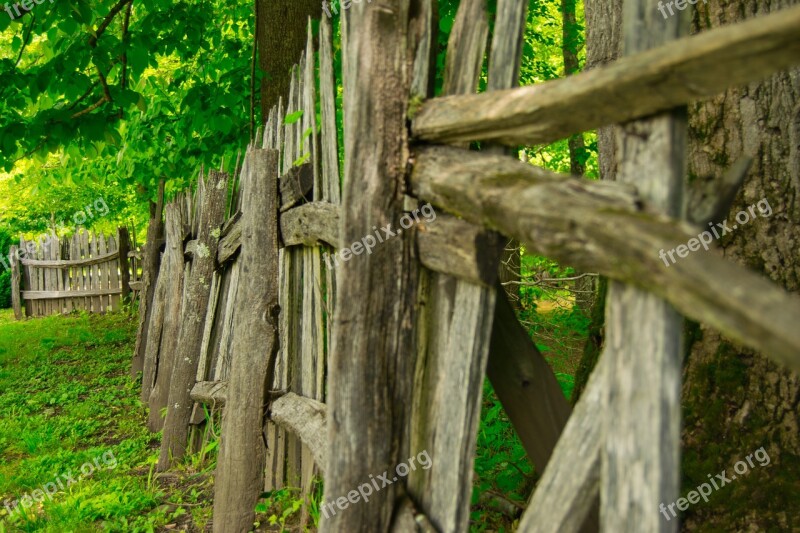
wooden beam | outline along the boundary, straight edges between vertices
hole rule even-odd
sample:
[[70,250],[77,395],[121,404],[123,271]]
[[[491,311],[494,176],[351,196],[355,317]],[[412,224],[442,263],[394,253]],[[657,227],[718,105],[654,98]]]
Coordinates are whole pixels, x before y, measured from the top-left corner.
[[730,87],[762,79],[775,72],[800,63],[800,5],[675,41],[661,47],[624,58],[609,65],[563,79],[521,88],[470,95],[436,98],[424,104],[413,121],[412,132],[417,139],[442,143],[461,143],[473,141],[493,141],[513,146],[547,143],[608,124],[619,123],[665,111],[721,92]]
[[342,247],[339,236],[340,212],[340,206],[326,202],[313,202],[296,207],[281,214],[280,219],[280,224],[282,239],[285,246],[299,245],[316,246],[323,242],[327,243],[337,248]]
[[300,396],[294,393],[288,393],[274,401],[271,405],[269,416],[274,422],[295,435],[309,448],[316,464],[324,476],[328,458],[327,425],[326,421],[327,411],[325,404],[312,399]]
[[538,472],[544,472],[553,451],[572,410],[552,370],[525,330],[520,324],[511,305],[502,288],[498,284],[487,372],[496,394],[513,425],[528,456]]
[[280,179],[280,212],[288,210],[303,199],[311,200],[309,194],[312,190],[314,182],[313,164],[309,163],[305,163],[297,167],[291,167]]
[[22,291],[22,300],[47,300],[63,298],[82,297],[95,297],[122,294],[121,288],[112,288],[110,289],[97,289],[77,291],[62,291],[54,290],[46,291]]
[[492,156],[445,147],[419,148],[411,178],[413,190],[421,199],[472,222],[525,242],[532,251],[587,271],[598,271],[614,279],[632,284],[655,293],[668,301],[687,317],[706,323],[733,339],[760,351],[770,358],[795,370],[800,370],[800,333],[794,317],[800,316],[800,298],[789,294],[765,278],[726,260],[716,253],[698,250],[667,265],[659,256],[661,250],[672,250],[696,237],[703,230],[656,213],[628,185],[564,177],[503,156]]
[[228,381],[203,381],[195,384],[191,391],[190,396],[192,400],[212,406],[217,407],[222,407],[225,405],[228,385]]
[[21,263],[26,266],[41,268],[66,269],[72,267],[82,267],[91,266],[117,259],[119,256],[119,250],[99,255],[90,259],[82,260],[43,260],[21,259]]
[[591,513],[599,492],[600,466],[600,448],[602,443],[604,410],[603,399],[605,392],[608,355],[602,354],[585,390],[568,421],[549,462],[534,492],[530,503],[520,520],[518,530],[528,533],[574,533],[580,530],[585,520]]
[[498,266],[505,242],[496,232],[488,231],[481,227],[449,215],[439,214],[433,222],[425,225],[425,230],[418,233],[417,238],[420,260],[425,267],[436,272],[450,275],[459,279],[486,287],[493,287],[498,275]]

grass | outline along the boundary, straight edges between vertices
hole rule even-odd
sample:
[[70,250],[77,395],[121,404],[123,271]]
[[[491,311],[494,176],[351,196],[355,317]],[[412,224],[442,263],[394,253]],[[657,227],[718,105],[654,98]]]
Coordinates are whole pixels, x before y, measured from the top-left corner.
[[[128,376],[136,326],[134,319],[124,313],[101,316],[77,314],[16,322],[10,310],[0,310],[0,507],[0,533],[23,531],[66,532],[120,531],[135,532],[179,530],[201,532],[209,529],[213,503],[213,480],[219,428],[211,428],[203,450],[168,473],[155,474],[161,436],[147,431],[147,409],[139,400],[139,383]],[[470,531],[514,531],[519,514],[512,505],[525,505],[538,477],[487,379],[484,390],[477,448]],[[572,387],[572,369],[583,332],[581,318],[571,311],[537,313],[534,306],[522,311],[528,326],[554,370],[568,398]],[[290,489],[264,494],[257,507],[257,531],[299,531],[300,497]],[[42,500],[9,515],[9,508],[27,493]],[[315,494],[310,512],[313,523],[318,523],[320,494]],[[548,338],[561,338],[568,332],[575,342],[549,342]],[[33,491],[44,487],[53,489],[52,499]],[[88,464],[91,474],[83,476],[80,469]],[[493,504],[499,501],[512,504],[503,508]],[[64,487],[56,489],[59,480]]]
[[[538,474],[529,459],[512,425],[487,379],[484,384],[481,416],[477,444],[472,500],[470,532],[492,531],[503,532],[516,530],[521,509],[525,507],[538,479]],[[551,300],[535,300],[528,298],[523,300],[522,309],[518,310],[518,315],[555,374],[567,399],[571,397],[574,384],[574,376],[587,336],[588,318],[575,306],[546,306]]]
[[[156,477],[153,471],[160,438],[146,430],[146,408],[138,401],[138,385],[128,375],[135,330],[134,322],[127,314],[58,316],[15,323],[10,312],[0,311],[0,431],[0,533],[11,531],[77,532],[100,531],[157,531],[191,522],[198,531],[211,517],[210,470],[195,470],[190,462],[178,472]],[[28,493],[42,500],[8,514],[14,500],[18,500]],[[46,485],[54,493],[51,500],[35,490]]]

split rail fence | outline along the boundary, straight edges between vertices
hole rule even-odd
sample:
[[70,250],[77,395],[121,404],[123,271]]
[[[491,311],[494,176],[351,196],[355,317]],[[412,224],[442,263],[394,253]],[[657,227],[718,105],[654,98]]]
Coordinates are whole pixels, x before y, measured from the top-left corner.
[[[81,310],[93,313],[102,313],[119,310],[123,301],[128,301],[132,293],[140,288],[138,261],[139,254],[132,249],[128,229],[120,228],[116,236],[80,230],[69,238],[62,238],[52,235],[38,241],[27,241],[21,237],[19,247],[13,245],[10,250],[12,281],[12,304],[17,320],[21,319],[24,311],[26,317],[39,317]],[[19,249],[25,254],[17,254]]]
[[[305,54],[293,71],[289,100],[272,110],[264,129],[233,172],[202,171],[195,189],[154,205],[143,260],[143,285],[133,373],[143,373],[142,399],[150,405],[150,430],[164,430],[158,470],[168,469],[207,438],[206,425],[221,423],[221,439],[215,483],[214,531],[249,531],[262,490],[291,486],[312,493],[317,477],[324,478],[325,502],[334,502],[424,450],[433,462],[344,510],[329,507],[320,525],[321,531],[467,531],[482,383],[487,373],[541,479],[520,523],[520,531],[676,531],[676,523],[661,520],[657,504],[677,500],[679,488],[681,314],[705,324],[795,370],[800,370],[800,298],[714,253],[694,253],[665,269],[657,252],[686,242],[707,222],[700,211],[681,218],[685,123],[679,107],[798,63],[800,56],[800,8],[791,8],[747,22],[672,41],[686,33],[683,17],[663,21],[647,0],[625,2],[626,57],[603,68],[532,87],[516,88],[527,2],[499,0],[489,56],[489,93],[474,94],[487,46],[488,23],[483,0],[461,0],[449,43],[443,97],[431,98],[438,24],[432,2],[354,3],[343,20],[344,180],[340,178],[330,21],[322,19],[316,50],[310,28]],[[545,361],[519,323],[496,278],[505,239],[518,239],[531,251],[611,278],[605,350],[580,401],[572,411]],[[625,131],[617,182],[598,182],[560,175],[520,162],[503,148],[550,142],[606,124],[632,122],[636,127]],[[429,202],[438,214],[400,232],[401,221]],[[368,253],[355,245],[389,225],[395,231]],[[720,212],[722,199],[710,199],[702,212]],[[348,246],[336,265],[323,256]],[[481,152],[466,149],[473,140],[485,142]]]

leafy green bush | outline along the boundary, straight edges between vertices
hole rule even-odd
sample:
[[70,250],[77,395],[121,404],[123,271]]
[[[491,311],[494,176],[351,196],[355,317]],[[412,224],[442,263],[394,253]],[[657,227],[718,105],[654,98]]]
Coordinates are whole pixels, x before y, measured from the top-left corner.
[[[10,270],[6,270],[2,263],[0,263],[0,309],[9,308],[11,307],[11,275]],[[11,235],[6,231],[0,228],[0,255],[7,256],[11,245],[13,241]]]
[[5,271],[0,274],[0,309],[9,308],[11,307],[11,275],[10,271]]

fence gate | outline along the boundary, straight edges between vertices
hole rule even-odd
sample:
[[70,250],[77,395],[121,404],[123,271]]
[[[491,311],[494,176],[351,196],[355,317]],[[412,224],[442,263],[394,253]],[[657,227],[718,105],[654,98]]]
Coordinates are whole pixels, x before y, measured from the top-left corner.
[[137,264],[139,255],[131,249],[129,234],[127,228],[120,228],[116,236],[82,230],[67,239],[51,235],[37,242],[20,239],[20,247],[11,247],[12,269],[12,302],[17,319],[22,319],[22,303],[27,317],[40,317],[55,314],[65,314],[75,310],[84,310],[91,313],[102,313],[119,310],[122,302],[128,300],[132,290],[136,290],[140,284]]

